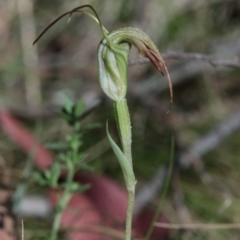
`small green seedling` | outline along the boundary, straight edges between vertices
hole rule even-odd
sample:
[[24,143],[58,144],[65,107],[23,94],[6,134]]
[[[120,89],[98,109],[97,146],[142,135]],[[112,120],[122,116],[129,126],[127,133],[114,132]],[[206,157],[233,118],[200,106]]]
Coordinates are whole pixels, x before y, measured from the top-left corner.
[[[72,100],[66,96],[65,99],[65,105],[61,112],[61,115],[67,122],[72,128],[72,133],[66,137],[65,142],[61,143],[53,143],[48,145],[52,150],[56,150],[59,152],[54,162],[49,170],[45,170],[43,173],[35,172],[33,176],[38,183],[43,186],[46,186],[61,192],[59,196],[58,202],[56,208],[56,213],[54,218],[50,240],[54,240],[58,238],[57,237],[60,226],[61,219],[63,210],[67,208],[69,201],[74,193],[78,192],[84,192],[89,188],[89,184],[81,184],[74,181],[74,174],[81,169],[82,170],[91,170],[90,166],[89,166],[83,161],[86,155],[81,149],[83,143],[82,138],[81,126],[79,122],[79,117],[83,114],[85,109],[82,100],[81,100],[74,104]],[[65,181],[61,183],[59,180],[64,171],[66,172]]]

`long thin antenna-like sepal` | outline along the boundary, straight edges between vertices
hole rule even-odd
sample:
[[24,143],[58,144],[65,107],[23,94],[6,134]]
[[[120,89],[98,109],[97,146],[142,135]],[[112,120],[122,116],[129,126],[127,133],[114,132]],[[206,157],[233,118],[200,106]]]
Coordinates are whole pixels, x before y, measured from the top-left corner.
[[63,14],[57,18],[45,28],[33,43],[33,46],[48,30],[49,29],[62,18],[67,15],[71,15],[69,16],[71,17],[73,13],[78,12],[80,12],[78,11],[84,8],[90,8],[92,10],[98,21],[103,34],[106,39],[107,37],[107,33],[95,9],[90,5],[86,4],[87,5],[83,5],[75,8],[70,11],[67,12]]

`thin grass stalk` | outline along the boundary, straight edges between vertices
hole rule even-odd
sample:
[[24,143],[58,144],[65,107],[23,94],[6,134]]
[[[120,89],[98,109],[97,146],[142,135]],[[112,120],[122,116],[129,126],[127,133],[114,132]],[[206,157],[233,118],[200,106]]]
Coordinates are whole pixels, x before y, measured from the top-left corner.
[[151,236],[153,232],[154,226],[155,228],[155,223],[157,220],[159,216],[163,206],[164,200],[165,202],[166,197],[170,184],[173,167],[174,159],[174,139],[173,136],[171,140],[170,157],[170,162],[168,170],[164,187],[161,198],[160,199],[157,209],[153,218],[152,223],[146,235],[145,240],[150,240]]

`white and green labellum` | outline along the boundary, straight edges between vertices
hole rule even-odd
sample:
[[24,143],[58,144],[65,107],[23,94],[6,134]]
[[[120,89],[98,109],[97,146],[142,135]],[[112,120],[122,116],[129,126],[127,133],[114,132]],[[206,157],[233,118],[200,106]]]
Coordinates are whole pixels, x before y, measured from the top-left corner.
[[99,75],[99,79],[101,87],[105,94],[109,97],[114,101],[119,101],[125,98],[127,90],[127,79],[128,57],[130,49],[130,44],[126,43],[117,44],[113,51],[107,40],[108,39],[104,38],[99,45],[98,53]]

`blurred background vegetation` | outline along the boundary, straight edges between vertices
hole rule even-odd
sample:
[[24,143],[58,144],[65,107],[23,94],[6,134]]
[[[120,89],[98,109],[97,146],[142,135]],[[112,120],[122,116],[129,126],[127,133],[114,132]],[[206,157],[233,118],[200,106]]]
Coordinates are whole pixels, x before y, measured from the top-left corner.
[[[130,56],[128,97],[133,128],[133,151],[134,167],[138,183],[137,187],[139,200],[144,187],[157,186],[145,204],[155,207],[161,195],[161,187],[169,162],[171,138],[175,139],[175,161],[170,189],[162,211],[170,223],[240,223],[240,173],[240,80],[240,0],[202,0],[198,1],[184,0],[123,0],[119,1],[105,0],[70,0],[0,0],[0,106],[22,121],[35,135],[38,140],[45,144],[63,141],[70,130],[58,114],[59,110],[64,103],[62,95],[66,94],[76,100],[82,98],[87,109],[95,106],[94,110],[83,120],[83,124],[98,123],[98,127],[84,129],[84,148],[87,152],[95,173],[110,177],[123,184],[120,169],[106,139],[105,130],[105,121],[109,120],[112,132],[116,131],[111,102],[102,93],[98,83],[97,62],[97,46],[102,37],[100,29],[92,20],[81,14],[74,15],[69,24],[66,17],[52,27],[33,48],[32,43],[39,33],[53,20],[61,14],[83,4],[92,4],[97,11],[105,27],[110,31],[120,27],[130,26],[140,28],[148,34],[159,48],[166,62],[173,82],[174,96],[174,104],[170,113],[166,114],[169,104],[169,92],[166,80],[148,63],[138,64],[139,57],[133,48]],[[0,177],[7,173],[10,177],[9,186],[15,190],[29,157],[1,131],[0,136]],[[172,230],[171,239],[239,239],[240,229],[218,230],[194,229],[194,230]],[[30,179],[29,193],[41,194],[41,190]]]

